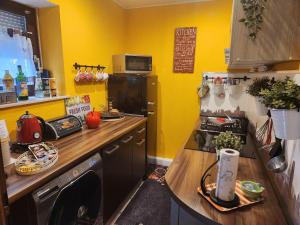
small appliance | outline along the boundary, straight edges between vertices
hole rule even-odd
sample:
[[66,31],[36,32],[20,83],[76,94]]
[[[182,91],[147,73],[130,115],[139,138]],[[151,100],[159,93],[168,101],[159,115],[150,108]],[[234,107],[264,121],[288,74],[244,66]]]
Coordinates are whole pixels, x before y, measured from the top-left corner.
[[80,119],[75,116],[71,115],[61,117],[46,122],[45,135],[44,135],[46,140],[56,140],[82,130],[82,124],[80,120]]
[[43,132],[45,129],[45,121],[41,118],[33,115],[26,111],[26,113],[20,117],[18,121],[17,122],[17,143],[20,145],[28,145],[38,143],[42,141],[43,139]]
[[151,72],[152,70],[152,56],[142,55],[124,54],[120,54],[122,55],[113,55],[113,70],[114,74],[142,74],[147,74]]

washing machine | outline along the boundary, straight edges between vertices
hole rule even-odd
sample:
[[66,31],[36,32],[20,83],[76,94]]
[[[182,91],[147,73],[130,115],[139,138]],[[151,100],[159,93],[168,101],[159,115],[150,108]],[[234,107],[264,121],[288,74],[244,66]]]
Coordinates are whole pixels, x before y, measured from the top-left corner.
[[102,162],[100,154],[96,154],[91,157],[37,190],[33,192],[32,197],[33,197],[36,214],[36,220],[38,225],[103,225],[102,208]]

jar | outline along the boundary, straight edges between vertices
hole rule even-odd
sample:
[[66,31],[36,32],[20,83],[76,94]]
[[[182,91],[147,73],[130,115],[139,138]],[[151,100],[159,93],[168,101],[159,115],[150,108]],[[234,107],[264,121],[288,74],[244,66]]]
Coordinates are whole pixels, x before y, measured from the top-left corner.
[[12,76],[10,75],[9,70],[5,70],[5,72],[4,76],[2,80],[2,82],[4,86],[4,91],[7,92],[13,92],[15,91],[14,84],[14,80]]

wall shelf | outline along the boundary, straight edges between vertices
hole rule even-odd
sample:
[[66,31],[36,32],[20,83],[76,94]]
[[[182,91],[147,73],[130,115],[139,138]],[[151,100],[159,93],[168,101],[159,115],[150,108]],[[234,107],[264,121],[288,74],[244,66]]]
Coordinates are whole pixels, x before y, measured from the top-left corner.
[[23,106],[36,104],[48,102],[63,100],[69,98],[68,96],[58,96],[56,97],[42,98],[30,97],[29,100],[25,101],[18,101],[20,102],[6,104],[0,105],[0,110],[10,108]]

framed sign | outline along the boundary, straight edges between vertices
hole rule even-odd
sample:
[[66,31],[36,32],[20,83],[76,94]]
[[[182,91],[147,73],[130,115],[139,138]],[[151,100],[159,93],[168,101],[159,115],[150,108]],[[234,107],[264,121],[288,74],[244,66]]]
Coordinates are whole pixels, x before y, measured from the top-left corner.
[[67,115],[73,115],[79,118],[84,125],[85,123],[85,117],[88,112],[92,111],[92,109],[89,95],[84,95],[86,96],[74,96],[69,98],[65,100],[65,104]]
[[173,70],[174,73],[193,73],[194,71],[195,52],[196,46],[196,40],[197,28],[195,27],[185,27],[183,28],[176,28],[175,31],[174,55]]

